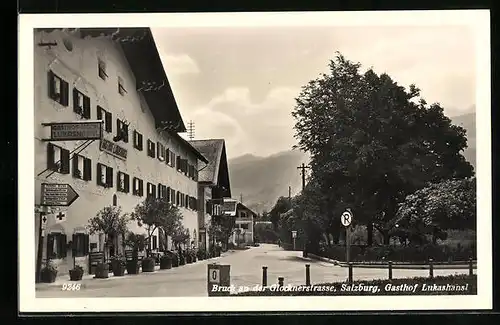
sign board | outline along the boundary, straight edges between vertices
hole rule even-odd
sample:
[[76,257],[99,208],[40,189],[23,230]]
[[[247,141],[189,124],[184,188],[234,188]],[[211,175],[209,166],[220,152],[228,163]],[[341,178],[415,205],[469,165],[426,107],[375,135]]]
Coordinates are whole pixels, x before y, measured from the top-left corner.
[[220,270],[218,269],[211,269],[209,275],[209,283],[214,283],[219,284],[220,282]]
[[231,291],[230,278],[230,265],[212,264],[207,264],[207,286],[208,296],[226,296],[230,295]]
[[41,200],[41,205],[48,206],[70,206],[79,196],[72,187],[68,184],[56,184],[42,183]]
[[50,141],[66,141],[89,140],[98,140],[102,138],[102,121],[80,121],[76,122],[48,123],[42,125],[47,125],[51,127],[51,132]]
[[108,153],[120,159],[125,160],[127,159],[127,149],[126,149],[111,141],[105,139],[101,139],[100,144],[100,150]]
[[60,212],[55,214],[54,213],[55,223],[60,223],[66,221],[66,212]]
[[341,222],[343,226],[348,227],[352,222],[353,217],[351,212],[350,211],[346,211],[342,213],[341,218]]
[[292,238],[296,238],[297,236],[297,231],[292,231]]
[[99,263],[104,263],[105,259],[104,252],[91,252],[89,255],[89,272],[90,274],[94,274],[95,273],[95,269]]
[[41,228],[42,230],[46,229],[48,219],[46,215],[44,214],[42,215],[41,216]]

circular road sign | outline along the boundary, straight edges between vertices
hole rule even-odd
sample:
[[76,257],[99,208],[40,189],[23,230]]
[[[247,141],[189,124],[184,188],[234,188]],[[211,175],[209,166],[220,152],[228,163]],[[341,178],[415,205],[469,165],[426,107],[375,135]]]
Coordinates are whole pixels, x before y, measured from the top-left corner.
[[347,227],[352,223],[352,219],[353,217],[351,213],[352,212],[346,211],[341,215],[341,222],[343,226]]

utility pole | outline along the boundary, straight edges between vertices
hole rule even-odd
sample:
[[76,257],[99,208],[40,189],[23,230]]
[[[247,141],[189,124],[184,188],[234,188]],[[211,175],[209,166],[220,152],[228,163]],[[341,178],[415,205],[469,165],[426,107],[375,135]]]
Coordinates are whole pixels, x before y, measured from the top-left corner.
[[306,189],[305,188],[305,178],[306,174],[305,173],[306,169],[310,169],[312,167],[306,166],[303,162],[302,165],[296,168],[301,170],[302,178],[302,190]]
[[241,192],[240,194],[240,203],[244,204],[243,203],[243,196]]
[[191,119],[188,124],[188,138],[191,140],[195,139],[194,138],[194,136],[195,132],[194,134],[195,129],[194,127],[194,123]]
[[291,186],[289,186],[288,189],[288,198],[290,206],[291,208]]

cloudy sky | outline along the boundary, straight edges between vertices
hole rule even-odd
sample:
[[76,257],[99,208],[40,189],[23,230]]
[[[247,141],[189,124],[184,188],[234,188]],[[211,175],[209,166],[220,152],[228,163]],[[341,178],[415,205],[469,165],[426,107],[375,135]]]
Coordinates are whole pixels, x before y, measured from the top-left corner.
[[294,121],[291,112],[301,87],[321,73],[328,71],[327,64],[335,55],[335,51],[340,51],[347,59],[360,62],[364,68],[373,67],[378,74],[386,72],[400,84],[406,86],[414,82],[422,91],[422,96],[429,102],[440,102],[445,108],[445,112],[449,117],[471,112],[475,101],[475,42],[473,32],[466,27],[453,26],[433,27],[331,27],[177,28],[153,29],[154,36],[185,124],[192,119],[195,124],[195,138],[225,138],[229,158],[249,153],[264,156],[290,149],[295,142],[293,129]]

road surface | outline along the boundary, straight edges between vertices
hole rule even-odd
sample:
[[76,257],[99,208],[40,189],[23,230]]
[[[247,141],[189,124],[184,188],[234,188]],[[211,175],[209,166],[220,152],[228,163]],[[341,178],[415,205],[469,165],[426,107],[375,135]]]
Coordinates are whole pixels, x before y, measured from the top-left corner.
[[[230,252],[217,259],[201,261],[167,270],[159,270],[155,272],[119,277],[112,276],[108,279],[85,279],[79,282],[67,281],[63,278],[52,284],[37,284],[36,298],[85,297],[170,297],[175,296],[180,297],[207,296],[207,264],[214,262],[231,265],[230,276],[231,284],[235,286],[247,286],[252,287],[258,284],[262,284],[262,266],[268,266],[268,285],[277,283],[277,278],[281,276],[285,279],[284,283],[294,285],[305,284],[305,264],[310,264],[311,280],[312,284],[331,282],[341,282],[347,279],[348,269],[325,262],[302,258],[302,252],[290,251],[285,251],[276,245],[264,244],[259,247],[253,247],[247,250]],[[354,280],[386,279],[388,275],[387,269],[364,268],[354,268],[353,273]],[[393,278],[402,278],[420,276],[425,277],[429,274],[428,270],[393,269]],[[434,269],[434,276],[467,273],[467,269],[456,270],[452,269],[441,270]],[[80,291],[62,291],[62,283],[69,284],[81,283]]]

